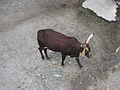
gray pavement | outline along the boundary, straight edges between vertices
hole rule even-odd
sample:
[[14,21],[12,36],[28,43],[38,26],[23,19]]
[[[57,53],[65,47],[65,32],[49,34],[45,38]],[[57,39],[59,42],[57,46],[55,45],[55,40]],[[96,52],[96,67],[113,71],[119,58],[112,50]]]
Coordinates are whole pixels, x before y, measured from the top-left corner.
[[[120,90],[120,76],[119,78],[120,70],[119,72],[120,65],[120,53],[116,54],[114,53],[116,48],[120,45],[120,21],[114,22],[110,22],[103,19],[91,11],[80,6],[84,0],[18,0],[0,0],[0,90]],[[67,57],[65,61],[65,67],[60,66],[61,61],[61,57],[60,53],[51,51],[49,49],[48,53],[51,59],[50,61],[45,59],[44,62],[41,58],[40,54],[38,50],[38,46],[36,38],[36,34],[39,29],[45,29],[50,28],[67,35],[76,37],[80,42],[84,42],[89,35],[94,32],[95,36],[91,41],[90,45],[92,49],[91,54],[92,52],[92,58],[88,59],[85,57],[80,57],[80,60],[85,69],[86,70],[80,70],[75,60],[72,58]]]

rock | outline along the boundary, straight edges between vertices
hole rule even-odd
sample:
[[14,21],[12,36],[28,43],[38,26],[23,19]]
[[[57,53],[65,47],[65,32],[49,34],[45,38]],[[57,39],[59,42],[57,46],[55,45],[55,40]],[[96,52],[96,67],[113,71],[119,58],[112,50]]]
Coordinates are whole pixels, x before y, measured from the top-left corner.
[[61,75],[57,74],[56,74],[52,76],[59,77],[63,77]]

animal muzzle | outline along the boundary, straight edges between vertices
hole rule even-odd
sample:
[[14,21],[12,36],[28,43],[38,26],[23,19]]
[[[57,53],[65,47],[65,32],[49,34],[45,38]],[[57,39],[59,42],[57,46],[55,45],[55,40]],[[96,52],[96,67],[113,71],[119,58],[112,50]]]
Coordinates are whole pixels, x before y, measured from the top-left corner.
[[92,55],[89,53],[85,54],[84,50],[83,52],[80,53],[80,56],[86,56],[87,58],[91,58]]
[[93,56],[89,53],[89,55],[85,55],[88,57],[86,58],[91,58]]

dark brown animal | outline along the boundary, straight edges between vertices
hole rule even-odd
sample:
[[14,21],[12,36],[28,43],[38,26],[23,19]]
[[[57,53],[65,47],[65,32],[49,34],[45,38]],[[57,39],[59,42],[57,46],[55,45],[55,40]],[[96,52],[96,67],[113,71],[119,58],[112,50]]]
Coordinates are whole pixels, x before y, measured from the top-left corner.
[[41,54],[42,59],[44,59],[44,54],[43,56],[42,50],[44,50],[45,55],[47,59],[50,59],[47,54],[47,48],[56,52],[61,52],[62,57],[62,61],[61,65],[64,66],[64,62],[65,58],[67,55],[71,57],[75,57],[75,59],[77,62],[80,68],[82,68],[82,66],[79,61],[79,55],[83,56],[84,55],[88,57],[88,59],[91,55],[90,56],[90,51],[89,42],[91,38],[92,38],[94,34],[91,34],[87,40],[86,39],[85,43],[80,43],[76,38],[67,36],[58,32],[55,31],[51,29],[46,29],[42,30],[39,30],[37,33],[37,37],[38,43],[40,47],[38,48]]

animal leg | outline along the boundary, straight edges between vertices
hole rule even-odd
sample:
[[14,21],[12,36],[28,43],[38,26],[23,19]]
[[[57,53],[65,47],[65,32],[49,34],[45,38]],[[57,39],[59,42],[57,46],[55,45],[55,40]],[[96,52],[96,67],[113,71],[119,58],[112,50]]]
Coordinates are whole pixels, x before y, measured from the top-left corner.
[[64,54],[62,54],[62,61],[61,66],[64,66],[64,63],[66,55]]
[[44,47],[40,47],[38,48],[41,54],[42,59],[44,60],[44,56],[42,52],[43,48]]
[[82,67],[83,69],[83,67],[80,62],[78,57],[74,60],[76,60],[81,70]]
[[44,51],[45,54],[48,61],[50,59],[47,54],[47,48],[45,48]]

